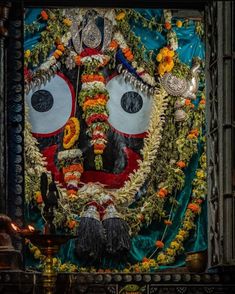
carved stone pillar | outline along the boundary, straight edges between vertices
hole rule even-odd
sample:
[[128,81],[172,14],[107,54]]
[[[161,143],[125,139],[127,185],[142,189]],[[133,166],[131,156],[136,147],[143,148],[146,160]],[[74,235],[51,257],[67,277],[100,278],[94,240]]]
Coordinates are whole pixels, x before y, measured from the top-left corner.
[[5,43],[8,32],[6,25],[7,21],[9,15],[10,3],[5,1],[0,1],[0,212],[6,213],[7,186],[6,188],[7,179],[6,174],[7,176],[6,168],[7,170],[6,145],[6,99],[6,71],[5,67],[6,61],[5,52],[6,54]]

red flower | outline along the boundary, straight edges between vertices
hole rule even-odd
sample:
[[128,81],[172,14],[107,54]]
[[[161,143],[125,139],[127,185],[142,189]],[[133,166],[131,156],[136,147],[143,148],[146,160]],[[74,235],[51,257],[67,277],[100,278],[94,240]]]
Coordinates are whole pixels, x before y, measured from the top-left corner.
[[41,11],[41,16],[43,20],[48,20],[48,15],[46,11],[44,10]]
[[98,49],[87,48],[83,50],[80,55],[82,57],[90,56],[100,54],[100,51],[96,50]]
[[149,262],[149,259],[147,257],[143,257],[142,262]]
[[164,247],[164,243],[162,241],[158,240],[157,240],[155,244],[156,247],[159,248],[163,248]]
[[29,83],[32,79],[32,75],[33,76],[31,71],[26,67],[24,67],[24,76],[25,80],[29,81]]
[[87,118],[86,122],[89,127],[93,122],[100,121],[106,121],[108,120],[108,116],[104,114],[95,114],[91,115],[91,116]]
[[164,24],[164,27],[168,30],[172,29],[171,28],[171,23],[167,22]]
[[93,134],[92,136],[92,140],[103,139],[107,139],[107,136],[104,134],[99,134],[101,133],[97,134]]

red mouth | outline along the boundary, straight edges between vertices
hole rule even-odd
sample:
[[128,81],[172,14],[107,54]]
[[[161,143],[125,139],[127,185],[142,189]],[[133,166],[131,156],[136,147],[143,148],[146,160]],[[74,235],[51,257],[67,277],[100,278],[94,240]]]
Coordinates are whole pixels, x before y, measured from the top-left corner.
[[124,184],[125,181],[128,180],[129,174],[133,172],[133,170],[137,169],[138,167],[138,160],[142,159],[141,158],[140,155],[135,152],[127,147],[126,146],[123,150],[127,158],[127,164],[125,170],[118,174],[109,173],[100,171],[84,171],[81,177],[81,182],[85,183],[92,182],[98,182],[104,185],[108,188],[121,188]]
[[[125,168],[121,173],[117,174],[109,173],[101,171],[84,171],[81,177],[81,182],[85,183],[92,182],[98,182],[104,185],[108,188],[121,188],[124,184],[127,179],[128,181],[129,174],[138,169],[138,162],[141,158],[139,154],[135,152],[131,149],[126,146],[123,150],[126,156],[127,164]],[[47,158],[48,164],[46,168],[52,172],[56,181],[63,183],[63,175],[57,168],[55,164],[55,158],[57,150],[57,145],[53,145],[43,150],[43,156]]]

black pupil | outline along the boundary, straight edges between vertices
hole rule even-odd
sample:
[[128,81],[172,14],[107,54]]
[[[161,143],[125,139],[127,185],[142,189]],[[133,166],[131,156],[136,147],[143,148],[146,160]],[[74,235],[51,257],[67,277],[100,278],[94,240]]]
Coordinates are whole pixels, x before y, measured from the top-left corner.
[[124,110],[128,113],[136,113],[141,109],[143,105],[143,101],[141,96],[136,92],[132,91],[131,91],[124,93],[121,99],[121,105]]
[[38,90],[32,95],[31,100],[32,107],[37,111],[40,112],[46,112],[50,110],[52,108],[53,104],[53,100],[54,100],[52,95],[49,91],[45,90]]

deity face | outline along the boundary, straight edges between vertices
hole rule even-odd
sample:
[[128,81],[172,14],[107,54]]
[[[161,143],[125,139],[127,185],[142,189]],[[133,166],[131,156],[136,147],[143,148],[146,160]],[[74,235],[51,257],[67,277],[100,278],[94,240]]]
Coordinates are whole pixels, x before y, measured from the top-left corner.
[[58,166],[58,152],[63,150],[63,137],[64,127],[66,123],[71,116],[76,116],[80,122],[81,132],[75,148],[80,148],[83,154],[84,171],[81,177],[81,182],[85,183],[90,182],[99,182],[111,188],[120,188],[128,178],[129,174],[138,169],[138,165],[137,161],[142,158],[140,152],[143,146],[143,142],[148,126],[151,108],[151,99],[139,91],[135,89],[133,85],[125,82],[123,76],[114,74],[107,76],[107,82],[106,87],[109,93],[109,99],[107,105],[109,113],[109,121],[108,141],[107,146],[102,156],[103,162],[103,169],[98,172],[95,168],[93,147],[90,142],[91,138],[87,134],[87,126],[82,117],[83,112],[75,99],[76,86],[76,70],[62,72],[53,77],[46,85],[32,91],[27,95],[26,99],[29,106],[29,111],[33,134],[38,140],[40,150],[47,159],[48,163],[48,168],[55,175],[55,179],[63,183],[63,176]]

